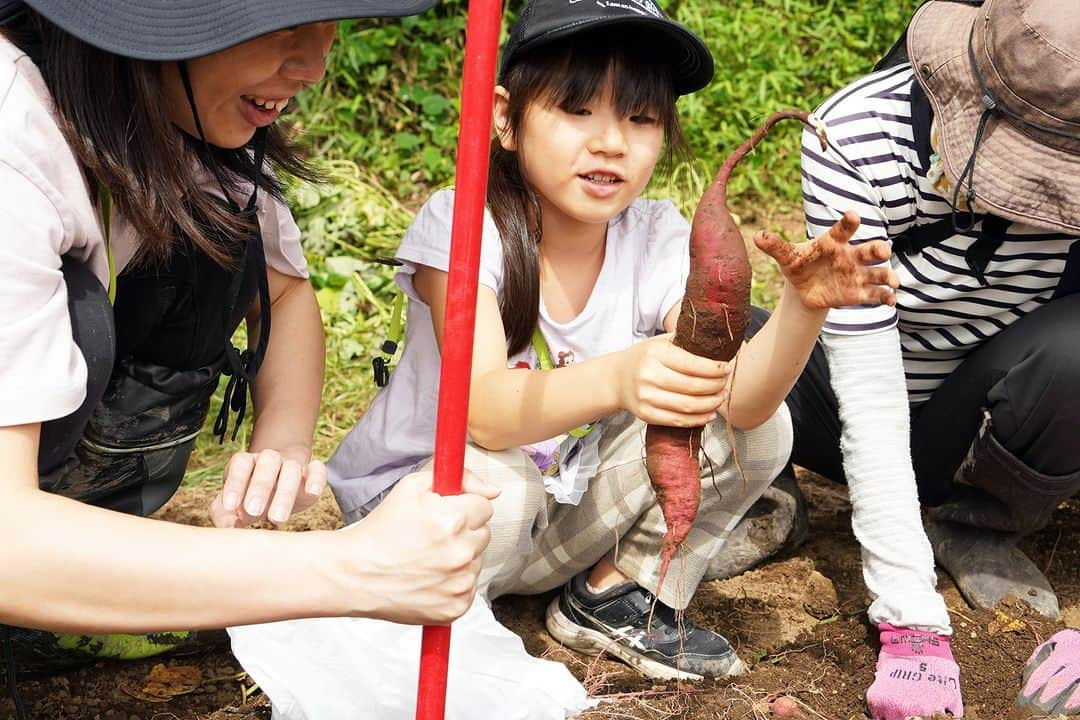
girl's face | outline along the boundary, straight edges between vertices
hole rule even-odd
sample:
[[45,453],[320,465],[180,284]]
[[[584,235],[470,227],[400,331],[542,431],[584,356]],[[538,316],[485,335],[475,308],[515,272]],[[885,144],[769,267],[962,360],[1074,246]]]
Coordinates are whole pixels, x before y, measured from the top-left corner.
[[[336,26],[335,21],[302,25],[261,36],[222,51],[186,61],[200,121],[209,143],[224,149],[243,147],[252,137],[256,129],[274,122],[288,103],[304,86],[318,82],[325,75],[325,58],[333,42]],[[167,115],[171,121],[193,137],[198,136],[177,63],[165,63],[162,75]]]
[[500,86],[496,90],[495,125],[504,148],[518,153],[525,179],[538,195],[545,221],[551,218],[586,224],[605,224],[638,197],[649,181],[664,143],[664,128],[657,112],[646,111],[628,116],[619,115],[609,87],[580,108],[562,108],[543,102],[534,102],[526,109],[518,132],[512,136],[508,131],[508,92]]

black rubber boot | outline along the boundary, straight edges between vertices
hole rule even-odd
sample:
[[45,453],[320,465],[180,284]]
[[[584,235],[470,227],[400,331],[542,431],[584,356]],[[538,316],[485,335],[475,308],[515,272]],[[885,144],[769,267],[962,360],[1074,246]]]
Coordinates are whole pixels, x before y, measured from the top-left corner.
[[789,463],[762,495],[750,508],[729,535],[717,556],[712,560],[703,580],[725,579],[738,575],[781,552],[796,548],[806,540],[809,530],[805,500],[796,482],[793,466]]
[[1045,576],[1031,560],[1016,546],[1018,535],[936,519],[930,515],[925,522],[925,529],[938,564],[950,574],[964,599],[974,607],[993,608],[1007,595],[1012,595],[1026,602],[1041,614],[1052,619],[1058,619],[1060,612],[1057,597]]
[[990,413],[985,411],[983,423],[955,478],[956,486],[952,499],[928,513],[926,529],[939,564],[949,572],[967,601],[976,606],[992,608],[1007,594],[1012,594],[1028,603],[1046,617],[1058,618],[1058,601],[1045,575],[1015,546],[1020,537],[1045,527],[1057,506],[1080,490],[1080,472],[1064,476],[1051,476],[1033,470],[1004,448],[993,435]]

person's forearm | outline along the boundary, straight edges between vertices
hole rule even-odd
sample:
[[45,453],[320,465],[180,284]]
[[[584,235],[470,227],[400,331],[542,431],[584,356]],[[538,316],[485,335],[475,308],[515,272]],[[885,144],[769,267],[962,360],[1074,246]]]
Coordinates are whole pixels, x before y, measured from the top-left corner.
[[852,507],[852,527],[862,547],[864,581],[874,600],[867,613],[874,624],[883,622],[948,634],[950,625],[944,602],[935,589],[934,559],[923,528],[910,449],[910,425],[906,386],[897,330],[893,330],[860,336],[823,335],[833,389],[838,401],[842,432],[841,447]]
[[[281,450],[303,448],[309,452],[320,403],[325,369],[325,340],[319,308],[312,287],[306,280],[288,277],[286,287],[273,303],[271,329],[267,353],[252,388],[254,407],[254,427],[249,448],[253,453],[265,449]],[[258,330],[257,321],[249,324],[249,337],[257,337]]]
[[134,517],[96,508],[28,487],[5,490],[0,505],[0,539],[8,549],[0,562],[0,623],[74,632],[141,632],[209,628],[307,616],[343,614],[365,602],[361,592],[349,599],[357,604],[347,609],[341,599],[348,596],[336,556],[334,532],[295,533],[199,528]]
[[816,341],[827,311],[807,309],[790,286],[786,284],[774,312],[759,332],[740,349],[734,373],[729,380],[731,391],[730,405],[725,403],[720,410],[734,427],[745,430],[756,427],[771,417],[795,384],[803,369]]
[[614,353],[553,370],[497,369],[472,378],[468,424],[470,436],[474,442],[490,450],[499,450],[548,439],[582,425],[599,419],[621,409],[613,376],[618,372],[620,353]]

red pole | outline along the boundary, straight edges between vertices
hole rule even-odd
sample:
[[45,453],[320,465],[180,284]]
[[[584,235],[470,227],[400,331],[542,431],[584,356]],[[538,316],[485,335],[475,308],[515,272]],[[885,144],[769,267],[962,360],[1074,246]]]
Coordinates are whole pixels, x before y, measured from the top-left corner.
[[[456,174],[456,190],[454,204],[434,459],[434,490],[443,495],[460,494],[463,471],[481,243],[488,172],[488,152],[491,130],[495,69],[501,13],[501,0],[470,0],[468,10],[462,92],[462,103]],[[426,626],[423,630],[416,719],[421,720],[440,720],[444,719],[451,628],[447,626]]]

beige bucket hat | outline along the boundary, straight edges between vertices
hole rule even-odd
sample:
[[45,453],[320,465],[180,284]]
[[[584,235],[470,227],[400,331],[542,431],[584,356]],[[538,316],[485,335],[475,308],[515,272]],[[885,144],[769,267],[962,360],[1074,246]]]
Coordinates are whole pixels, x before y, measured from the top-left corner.
[[933,108],[944,172],[959,194],[986,211],[1007,219],[1080,236],[1080,3],[1075,0],[987,0],[981,6],[947,0],[932,0],[918,10],[908,29],[908,52],[917,77]]

